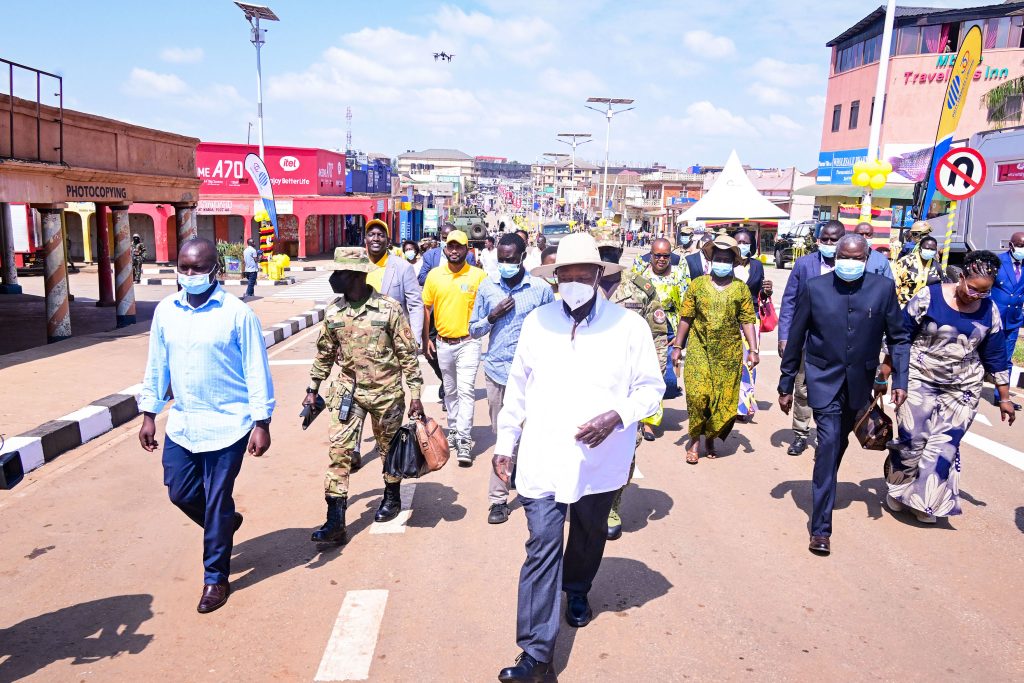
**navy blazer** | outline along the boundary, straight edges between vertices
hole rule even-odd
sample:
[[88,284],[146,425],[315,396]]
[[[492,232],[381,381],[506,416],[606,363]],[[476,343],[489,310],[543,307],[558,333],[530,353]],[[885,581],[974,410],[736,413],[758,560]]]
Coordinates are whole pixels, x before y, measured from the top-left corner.
[[755,311],[759,311],[759,295],[762,288],[765,277],[765,272],[764,267],[760,260],[752,256],[748,261],[749,275],[746,284],[751,294]]
[[701,256],[701,251],[696,252],[685,257],[685,261],[687,265],[689,275],[692,280],[705,274],[703,268],[704,268]]
[[[420,286],[424,286],[426,278],[430,271],[446,260],[443,254],[443,247],[439,246],[431,249],[424,253],[422,259],[422,266],[417,279]],[[476,266],[476,260],[473,251],[469,250],[466,261],[470,266]]]
[[846,384],[849,407],[858,411],[870,403],[883,340],[893,361],[892,388],[907,390],[911,339],[892,282],[881,276],[868,272],[859,280],[847,283],[833,273],[808,280],[799,297],[790,328],[790,338],[783,356],[778,390],[780,394],[792,394],[797,373],[804,355],[809,407],[823,410]]
[[821,258],[817,251],[797,259],[794,263],[784,291],[781,307],[779,314],[778,337],[779,341],[786,341],[790,338],[789,333],[799,295],[802,293],[805,283],[814,278],[821,276]]
[[1024,326],[1024,271],[1019,281],[1015,276],[1013,259],[1008,251],[1000,255],[1001,267],[996,277],[992,292],[992,299],[999,311],[1004,329],[1013,330]]

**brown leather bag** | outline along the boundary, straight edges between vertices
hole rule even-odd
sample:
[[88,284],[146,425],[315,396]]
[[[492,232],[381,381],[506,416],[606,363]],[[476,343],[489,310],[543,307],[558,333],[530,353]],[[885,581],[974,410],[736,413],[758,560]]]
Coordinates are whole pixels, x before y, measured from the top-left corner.
[[884,411],[882,400],[882,395],[878,395],[859,417],[854,426],[854,432],[862,447],[868,450],[886,450],[888,442],[892,440],[894,433],[892,420]]
[[421,419],[416,421],[416,438],[421,452],[431,471],[437,471],[445,465],[450,456],[450,452],[446,433],[436,421],[432,418],[425,416]]

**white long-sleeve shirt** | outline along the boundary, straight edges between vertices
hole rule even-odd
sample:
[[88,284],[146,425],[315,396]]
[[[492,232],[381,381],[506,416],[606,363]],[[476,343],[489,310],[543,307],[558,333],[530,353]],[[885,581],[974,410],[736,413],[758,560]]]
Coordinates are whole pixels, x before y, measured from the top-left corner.
[[[635,447],[637,421],[655,413],[666,389],[649,326],[639,315],[598,298],[589,317],[579,324],[572,339],[573,321],[560,301],[542,306],[529,315],[523,325],[498,420],[496,454],[511,455],[516,442],[520,441],[516,480],[517,494],[531,498],[553,497],[559,503],[573,503],[585,495],[615,490],[625,484]],[[594,449],[574,439],[581,425],[610,410],[618,412],[623,424]]]

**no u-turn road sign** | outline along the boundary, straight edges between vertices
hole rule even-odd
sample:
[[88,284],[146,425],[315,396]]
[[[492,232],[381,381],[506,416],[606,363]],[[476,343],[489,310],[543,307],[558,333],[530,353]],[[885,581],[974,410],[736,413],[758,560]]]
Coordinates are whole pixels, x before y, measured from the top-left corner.
[[985,160],[977,150],[967,147],[959,147],[951,150],[941,158],[934,171],[934,179],[936,187],[942,194],[951,200],[957,201],[967,199],[978,192],[984,183],[987,172]]

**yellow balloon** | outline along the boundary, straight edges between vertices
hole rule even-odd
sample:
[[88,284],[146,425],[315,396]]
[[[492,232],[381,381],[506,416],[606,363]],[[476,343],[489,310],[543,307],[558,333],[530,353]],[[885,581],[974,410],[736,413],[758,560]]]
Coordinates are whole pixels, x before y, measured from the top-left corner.
[[854,175],[867,171],[867,166],[866,162],[862,161],[857,161],[853,166],[853,171]]
[[870,185],[872,189],[877,190],[882,188],[886,183],[886,175],[879,173],[872,176],[870,180]]
[[266,210],[260,210],[254,214],[254,219],[258,222],[265,222],[269,221],[269,216]]
[[853,184],[859,186],[866,186],[870,183],[871,177],[869,173],[865,171],[858,172],[860,173],[855,173],[852,179]]
[[887,161],[881,161],[881,172],[887,175],[892,172],[893,168],[891,164]]

